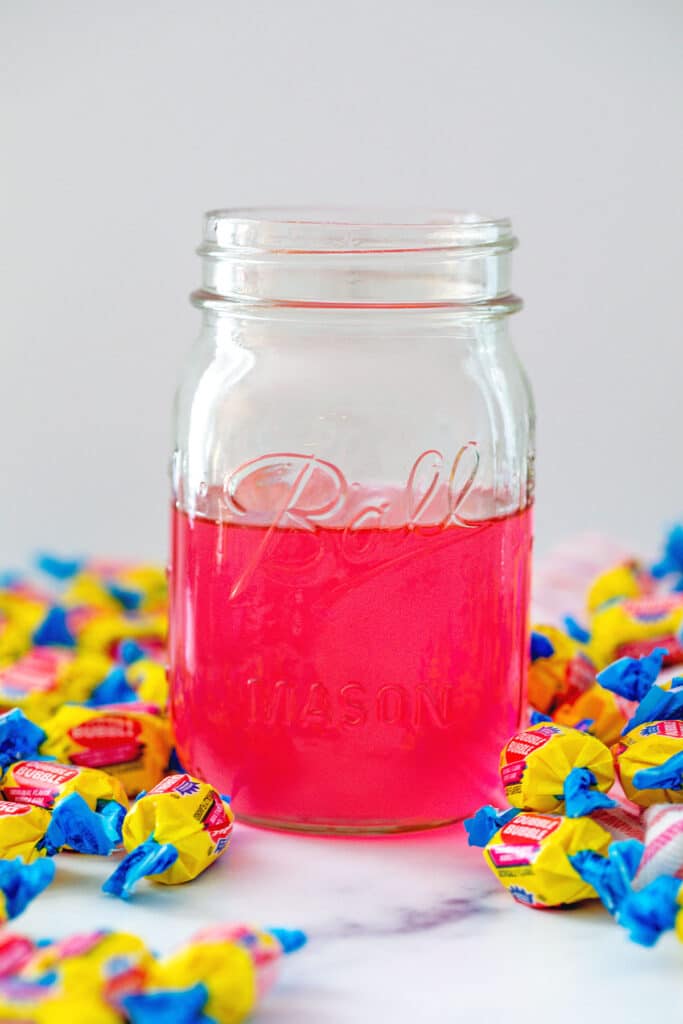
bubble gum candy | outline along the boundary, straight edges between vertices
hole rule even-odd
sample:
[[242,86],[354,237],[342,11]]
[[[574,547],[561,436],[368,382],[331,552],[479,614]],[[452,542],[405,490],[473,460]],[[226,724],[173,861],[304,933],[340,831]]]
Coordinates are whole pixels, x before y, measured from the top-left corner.
[[652,591],[654,583],[652,578],[645,568],[637,561],[629,560],[613,567],[598,575],[593,581],[587,591],[586,600],[588,611],[592,613],[609,603],[637,598],[647,595]]
[[652,806],[646,809],[643,816],[644,824],[643,851],[633,883],[633,890],[641,890],[656,878],[667,875],[683,879],[683,806],[670,804]]
[[598,807],[613,806],[613,801],[604,794],[614,784],[614,767],[610,751],[600,740],[581,731],[552,723],[540,722],[514,735],[502,750],[500,758],[500,774],[507,798],[513,806],[521,809],[553,812],[566,808],[567,816],[575,817],[588,813]]
[[635,803],[645,807],[660,803],[683,803],[683,720],[645,722],[629,731],[613,748],[617,776],[627,797]]
[[104,891],[117,896],[128,897],[138,879],[149,875],[157,882],[173,885],[191,881],[213,863],[227,848],[232,833],[234,816],[229,806],[212,787],[184,773],[167,777],[147,793],[137,799],[126,816],[123,827],[123,841],[128,854],[103,886]]
[[114,655],[120,643],[126,640],[133,640],[143,643],[150,643],[161,651],[166,641],[168,624],[166,612],[159,612],[142,615],[134,615],[121,612],[114,613],[93,611],[89,611],[87,616],[76,632],[76,641],[80,649]]
[[32,805],[52,812],[44,843],[48,854],[67,846],[79,852],[107,855],[121,842],[121,829],[128,803],[124,790],[118,780],[102,771],[47,761],[20,761],[8,767],[0,781],[0,789],[5,800],[20,805]]
[[666,664],[674,665],[683,661],[683,648],[678,638],[683,620],[683,594],[667,594],[648,596],[606,605],[595,613],[591,621],[591,640],[588,650],[598,668],[602,668],[621,656],[634,656],[647,655],[657,647],[667,648]]
[[595,682],[595,668],[585,652],[584,646],[556,627],[548,626],[535,626],[531,636],[531,660],[528,672],[528,697],[530,705],[544,713],[552,712],[559,704],[572,701]]
[[0,799],[0,858],[20,857],[24,862],[30,862],[45,852],[45,836],[52,820],[50,812],[43,808],[26,804],[18,804]]
[[123,1018],[119,1012],[106,1004],[99,994],[91,990],[81,991],[67,991],[58,980],[30,981],[14,976],[0,980],[0,1021],[4,1024],[121,1024]]
[[[532,907],[548,907],[566,905],[597,896],[595,889],[583,880],[572,865],[571,856],[586,850],[605,855],[611,842],[611,834],[590,817],[569,818],[551,814],[519,812],[512,816],[506,811],[496,821],[495,812],[484,826],[479,813],[465,825],[470,834],[470,845],[481,845],[487,838],[487,832],[500,822],[500,826],[485,842],[484,857],[493,874],[517,901]],[[494,809],[482,809],[490,813]]]
[[19,707],[35,722],[41,722],[65,701],[82,701],[88,699],[93,690],[105,677],[112,665],[111,660],[99,654],[75,652],[59,648],[35,648],[14,663],[0,670],[0,712]]
[[278,965],[283,955],[301,947],[307,941],[303,933],[275,929],[271,932],[259,932],[244,928],[224,928],[217,927],[200,933],[184,948],[160,961],[157,968],[156,987],[147,993],[125,999],[123,1005],[133,1024],[154,1024],[161,1017],[170,1024],[191,1024],[209,1019],[220,1024],[236,1024],[245,1019],[274,982]]
[[162,777],[170,759],[171,745],[170,728],[165,720],[136,704],[113,707],[104,706],[97,708],[63,706],[43,724],[47,737],[40,749],[42,755],[55,757],[60,762],[103,769],[118,779],[130,797],[156,785]]
[[24,965],[21,974],[26,980],[39,980],[54,973],[66,992],[83,992],[91,990],[97,993],[110,1005],[117,1007],[125,996],[142,991],[152,978],[156,965],[154,957],[142,939],[130,933],[102,930],[90,933],[77,934],[37,949]]

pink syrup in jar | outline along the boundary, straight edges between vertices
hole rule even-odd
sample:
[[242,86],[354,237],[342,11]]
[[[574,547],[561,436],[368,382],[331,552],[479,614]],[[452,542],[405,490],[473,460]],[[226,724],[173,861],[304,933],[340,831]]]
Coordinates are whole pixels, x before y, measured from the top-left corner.
[[[470,523],[454,517],[411,516],[400,489],[352,486],[352,499],[358,513],[320,523],[290,507],[268,524],[240,508],[240,516],[194,515],[172,509],[171,631],[172,712],[179,756],[184,767],[231,795],[234,813],[244,820],[276,827],[325,831],[394,831],[434,826],[463,818],[483,803],[499,798],[498,759],[501,748],[520,723],[525,700],[532,509]],[[222,495],[209,493],[205,508],[217,507]]]

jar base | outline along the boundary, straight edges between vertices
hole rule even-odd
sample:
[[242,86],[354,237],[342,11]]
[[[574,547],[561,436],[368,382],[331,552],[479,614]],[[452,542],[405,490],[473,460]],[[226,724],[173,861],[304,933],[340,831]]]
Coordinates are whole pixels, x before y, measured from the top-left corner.
[[424,823],[384,823],[380,822],[363,824],[352,823],[303,822],[281,821],[276,819],[264,818],[236,813],[235,817],[237,821],[251,826],[284,832],[325,836],[341,835],[346,836],[377,836],[427,831],[445,827],[463,820],[467,815]]

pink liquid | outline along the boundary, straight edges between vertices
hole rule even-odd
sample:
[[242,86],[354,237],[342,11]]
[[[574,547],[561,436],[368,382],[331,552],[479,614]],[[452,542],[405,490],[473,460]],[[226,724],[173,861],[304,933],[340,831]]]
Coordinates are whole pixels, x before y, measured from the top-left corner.
[[180,758],[185,767],[232,796],[234,811],[243,819],[284,827],[376,831],[425,827],[459,819],[498,795],[498,757],[502,745],[519,724],[524,701],[531,509],[471,526],[454,525],[355,529],[320,527],[311,530],[218,522],[173,511],[171,656],[173,717]]

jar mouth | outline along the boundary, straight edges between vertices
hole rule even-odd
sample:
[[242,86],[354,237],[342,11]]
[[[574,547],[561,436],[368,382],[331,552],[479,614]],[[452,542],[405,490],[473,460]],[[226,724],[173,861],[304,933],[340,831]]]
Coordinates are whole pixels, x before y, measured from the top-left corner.
[[417,208],[327,207],[284,206],[231,208],[211,210],[205,214],[201,255],[218,255],[220,251],[249,250],[286,254],[316,254],[321,256],[333,254],[411,252],[460,249],[497,248],[501,251],[510,251],[517,243],[509,218],[495,218],[464,210]]
[[220,310],[225,304],[354,307],[455,307],[486,316],[504,315],[519,308],[519,302],[510,292],[510,253],[517,244],[509,218],[493,218],[470,211],[347,207],[247,207],[209,211],[204,218],[203,242],[197,251],[202,258],[202,286],[192,297],[198,306]]

